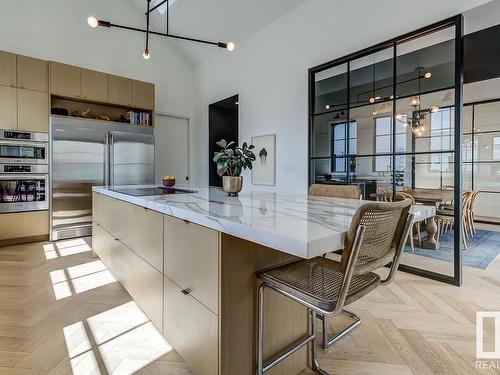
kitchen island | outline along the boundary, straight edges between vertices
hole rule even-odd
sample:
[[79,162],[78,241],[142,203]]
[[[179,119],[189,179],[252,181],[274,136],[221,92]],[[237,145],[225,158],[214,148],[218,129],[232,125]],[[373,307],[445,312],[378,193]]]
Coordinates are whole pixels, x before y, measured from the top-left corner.
[[[239,197],[229,197],[219,188],[185,187],[195,191],[190,193],[157,195],[142,195],[136,187],[93,187],[93,249],[172,345],[191,366],[196,374],[255,374],[256,362],[257,286],[256,271],[301,257],[310,258],[341,249],[353,215],[364,201],[354,200],[281,194],[257,191],[241,193]],[[273,292],[266,298],[265,354],[270,355],[307,333],[308,317],[305,308]],[[307,366],[307,350],[303,348],[268,372],[271,374],[296,374]],[[432,207],[419,207],[414,210],[419,220],[435,215]],[[142,187],[147,191],[155,187]]]

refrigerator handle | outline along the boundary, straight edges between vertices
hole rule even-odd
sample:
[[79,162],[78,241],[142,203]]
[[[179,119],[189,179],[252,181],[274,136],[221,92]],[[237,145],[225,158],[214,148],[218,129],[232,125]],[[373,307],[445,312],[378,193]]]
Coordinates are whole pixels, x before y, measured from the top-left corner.
[[114,137],[112,132],[111,132],[109,133],[108,134],[108,140],[109,160],[108,164],[109,174],[109,184],[114,187]]
[[104,135],[104,156],[103,177],[103,182],[105,186],[109,186],[109,134],[107,131]]

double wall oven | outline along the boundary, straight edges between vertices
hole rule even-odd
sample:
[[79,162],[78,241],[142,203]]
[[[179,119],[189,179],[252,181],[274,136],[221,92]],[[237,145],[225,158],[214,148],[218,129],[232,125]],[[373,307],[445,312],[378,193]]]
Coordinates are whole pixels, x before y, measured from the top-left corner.
[[49,168],[48,159],[49,155],[48,144],[48,135],[44,133],[39,133],[8,130],[0,130],[0,213],[20,212],[42,210],[48,210]]

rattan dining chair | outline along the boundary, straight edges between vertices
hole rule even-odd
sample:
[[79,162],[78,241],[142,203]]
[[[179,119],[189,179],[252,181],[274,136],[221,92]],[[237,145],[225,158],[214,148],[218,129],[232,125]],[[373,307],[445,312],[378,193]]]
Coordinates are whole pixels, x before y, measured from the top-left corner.
[[318,196],[333,197],[351,199],[359,199],[361,194],[359,187],[354,185],[334,185],[318,184],[314,184],[309,187],[309,196]]
[[[406,200],[394,203],[373,202],[361,205],[353,217],[347,236],[340,262],[323,257],[299,260],[259,272],[257,276],[262,281],[258,293],[258,375],[263,374],[310,342],[312,369],[321,374],[328,374],[319,367],[316,351],[317,334],[316,329],[317,318],[322,319],[326,328],[326,318],[342,314],[352,317],[355,321],[331,339],[327,339],[325,330],[323,340],[323,347],[331,345],[343,337],[361,322],[358,316],[344,309],[344,307],[364,296],[379,286],[391,283],[395,276],[406,239],[414,216],[409,213],[411,201]],[[311,333],[302,340],[294,343],[265,363],[263,358],[264,348],[264,289],[270,289],[307,307],[310,320]],[[384,280],[374,271],[387,265],[391,263],[388,275]]]

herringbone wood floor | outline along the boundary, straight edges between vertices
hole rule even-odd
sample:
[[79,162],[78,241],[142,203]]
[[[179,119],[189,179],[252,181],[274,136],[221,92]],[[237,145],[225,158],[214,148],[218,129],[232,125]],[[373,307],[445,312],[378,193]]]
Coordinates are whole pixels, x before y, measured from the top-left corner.
[[[148,331],[137,331],[135,323],[123,326],[120,314],[108,314],[116,307],[130,306],[131,298],[117,282],[113,282],[90,256],[89,246],[79,243],[62,243],[60,249],[44,243],[0,248],[0,374],[72,374],[78,375],[87,374],[130,374],[134,368],[141,374],[190,374],[189,369],[174,350],[164,350],[166,344],[145,335],[155,335]],[[457,288],[402,273],[398,273],[395,284],[385,287],[381,287],[349,307],[364,319],[360,327],[329,350],[320,352],[320,364],[332,374],[416,374],[499,374],[499,369],[475,369],[475,313],[480,310],[500,310],[500,258],[486,271],[465,268],[465,287]],[[335,320],[330,325],[333,330],[346,322]],[[100,334],[112,339],[101,345],[99,341]],[[143,342],[162,347],[159,349],[141,346]],[[135,331],[132,340],[120,339]],[[92,325],[94,317],[99,317],[99,326]],[[82,327],[80,331],[67,328]],[[95,360],[89,362],[88,354]],[[87,341],[87,346],[80,344]]]

